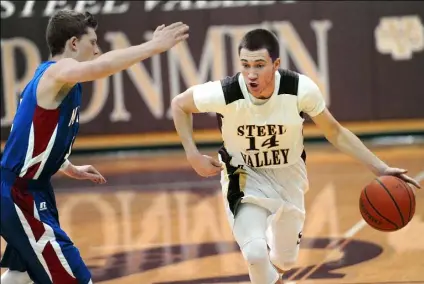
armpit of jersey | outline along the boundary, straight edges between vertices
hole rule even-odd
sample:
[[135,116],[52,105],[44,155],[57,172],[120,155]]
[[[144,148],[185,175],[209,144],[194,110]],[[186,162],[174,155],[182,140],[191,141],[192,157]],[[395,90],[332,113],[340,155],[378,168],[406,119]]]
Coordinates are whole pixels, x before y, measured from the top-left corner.
[[197,108],[200,112],[211,112],[222,113],[226,105],[223,90],[220,81],[209,82],[192,87],[193,93],[193,99],[195,104]]
[[298,105],[299,111],[306,113],[311,117],[313,117],[321,113],[326,107],[324,99],[322,94],[318,86],[308,77],[304,75],[299,75],[298,99]]

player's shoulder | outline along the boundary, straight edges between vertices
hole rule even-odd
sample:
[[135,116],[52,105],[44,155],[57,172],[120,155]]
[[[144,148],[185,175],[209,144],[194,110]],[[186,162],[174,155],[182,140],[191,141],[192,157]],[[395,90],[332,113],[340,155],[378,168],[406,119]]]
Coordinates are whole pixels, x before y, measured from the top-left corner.
[[299,85],[298,89],[299,95],[303,95],[311,93],[320,92],[318,85],[308,76],[304,74],[299,74]]
[[316,85],[314,81],[308,76],[302,73],[287,69],[279,69],[278,72],[280,73],[281,79],[282,81],[286,80],[286,84],[290,84],[294,86],[298,86],[303,84]]
[[238,73],[237,73],[233,76],[228,76],[220,80],[220,82],[223,88],[230,88],[235,86],[239,84],[239,82],[238,80],[240,75],[242,74]]
[[279,69],[278,71],[280,75],[279,95],[280,94],[285,94],[298,95],[299,80],[300,74],[294,71],[287,69]]
[[228,76],[220,80],[220,82],[224,96],[226,104],[230,104],[236,101],[244,98],[240,84],[239,78],[241,75],[241,73],[238,73],[233,76]]
[[56,61],[50,61],[51,63],[45,72],[45,74],[56,81],[62,81],[61,78],[63,71],[71,68],[74,67],[80,63],[80,62],[72,58],[63,58]]

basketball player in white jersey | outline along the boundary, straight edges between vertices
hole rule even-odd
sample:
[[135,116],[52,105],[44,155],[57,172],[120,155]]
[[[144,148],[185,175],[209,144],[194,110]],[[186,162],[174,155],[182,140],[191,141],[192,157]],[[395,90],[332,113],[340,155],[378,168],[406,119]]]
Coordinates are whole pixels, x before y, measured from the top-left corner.
[[[305,114],[309,115],[315,123],[324,133],[326,138],[338,149],[362,162],[376,175],[395,175],[419,188],[419,183],[405,175],[406,170],[389,167],[364,146],[356,136],[337,122],[329,112],[317,85],[307,76],[286,70],[279,70],[279,44],[277,39],[269,30],[257,29],[246,33],[239,46],[239,54],[241,73],[221,80],[194,86],[174,98],[172,102],[172,112],[176,129],[181,139],[188,160],[196,172],[203,177],[213,176],[221,172],[221,183],[228,217],[235,238],[247,263],[251,282],[255,284],[266,284],[283,283],[280,275],[293,267],[297,259],[305,216],[304,195],[308,187],[302,131]],[[224,145],[219,152],[219,161],[198,151],[192,136],[192,113],[214,112],[218,114]]]

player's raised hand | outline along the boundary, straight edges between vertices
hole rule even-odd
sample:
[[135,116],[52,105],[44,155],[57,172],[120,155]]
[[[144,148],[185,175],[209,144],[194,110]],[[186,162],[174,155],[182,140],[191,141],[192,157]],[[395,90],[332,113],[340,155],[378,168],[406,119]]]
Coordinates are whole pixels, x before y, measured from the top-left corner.
[[168,26],[162,25],[157,27],[153,34],[153,40],[157,43],[158,47],[161,52],[168,50],[178,43],[188,38],[188,33],[189,27],[185,24],[181,22],[177,22]]
[[106,179],[91,165],[87,165],[79,166],[70,165],[64,170],[63,171],[66,175],[72,178],[82,180],[89,180],[93,182],[98,184],[102,184],[106,183]]
[[209,156],[205,155],[197,154],[199,155],[192,156],[188,158],[188,160],[193,168],[196,172],[199,175],[203,177],[210,177],[219,174],[222,168],[222,163],[215,159]]

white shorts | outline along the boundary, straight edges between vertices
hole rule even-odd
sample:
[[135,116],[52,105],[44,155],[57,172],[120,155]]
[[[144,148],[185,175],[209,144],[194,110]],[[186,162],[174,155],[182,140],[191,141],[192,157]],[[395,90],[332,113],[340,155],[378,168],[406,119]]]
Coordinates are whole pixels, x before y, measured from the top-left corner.
[[[270,255],[273,263],[283,269],[296,261],[299,250],[299,243],[304,225],[305,215],[304,195],[308,189],[308,182],[305,162],[300,158],[296,164],[287,167],[275,169],[260,169],[250,168],[245,166],[236,170],[234,174],[227,175],[236,168],[228,169],[228,164],[225,170],[221,174],[221,181],[224,203],[226,210],[228,221],[235,235],[237,241],[241,247],[252,239],[264,236],[270,249]],[[267,210],[269,214],[265,220],[262,216],[257,216],[267,224],[263,224],[267,232],[253,232],[254,228],[249,228],[242,234],[237,234],[234,230],[234,223],[241,204],[245,203],[254,204]]]
[[299,161],[295,164],[287,167],[274,169],[251,168],[246,166],[236,171],[238,175],[238,179],[233,179],[227,175],[228,169],[221,172],[221,184],[224,201],[225,206],[231,227],[233,225],[234,217],[228,196],[235,193],[231,191],[240,191],[243,195],[241,203],[252,203],[260,206],[270,211],[271,214],[275,214],[283,202],[287,202],[293,205],[301,211],[305,212],[304,199],[304,194],[308,191],[309,184],[307,176],[306,165],[302,158],[299,158]]

